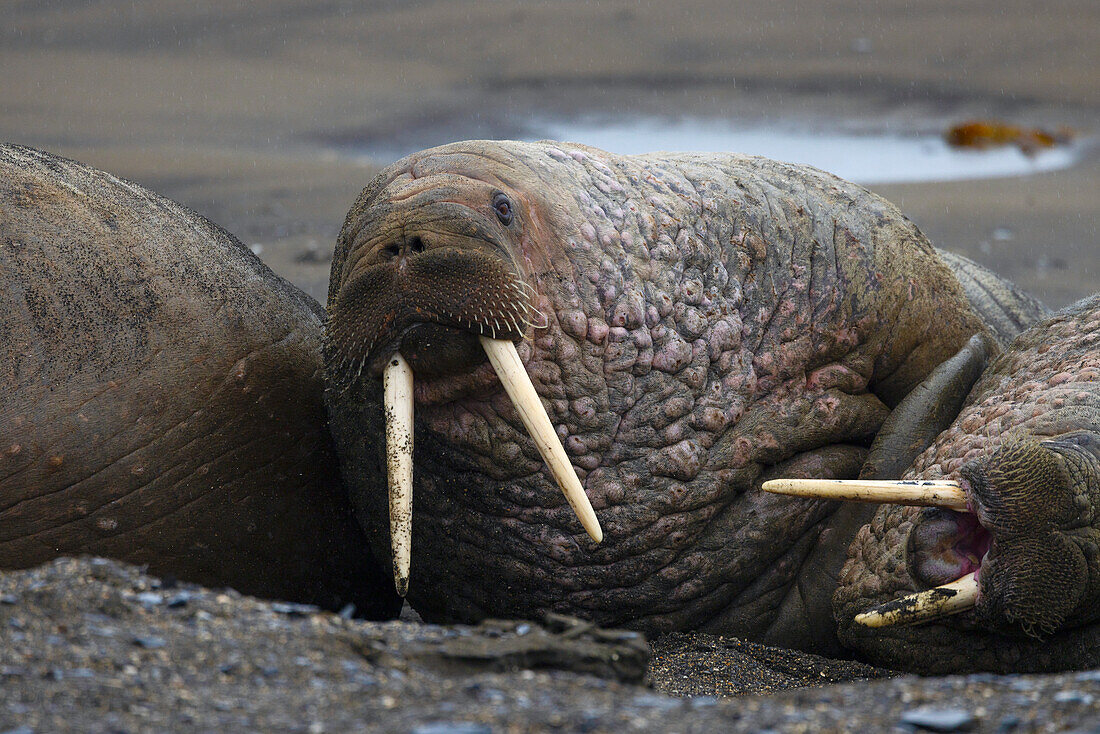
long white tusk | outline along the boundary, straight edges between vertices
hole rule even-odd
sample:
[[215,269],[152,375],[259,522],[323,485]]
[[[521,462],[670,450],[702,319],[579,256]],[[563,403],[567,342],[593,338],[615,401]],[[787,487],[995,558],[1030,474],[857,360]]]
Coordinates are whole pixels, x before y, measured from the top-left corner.
[[855,617],[856,623],[873,628],[920,623],[962,612],[975,606],[979,589],[976,572],[972,572],[950,583],[910,595],[888,602]]
[[480,340],[492,365],[532,439],[572,508],[586,531],[597,543],[602,541],[603,533],[590,502],[537,394],[512,341],[493,339],[481,335]]
[[388,362],[383,374],[387,462],[389,486],[389,515],[394,578],[397,591],[403,598],[408,590],[411,560],[413,450],[413,372],[400,353],[395,353]]
[[765,482],[762,487],[765,491],[795,496],[832,500],[844,500],[868,503],[889,503],[916,506],[929,506],[942,507],[961,512],[967,512],[967,502],[965,493],[957,482],[948,480],[934,481],[828,480],[820,479],[779,479]]

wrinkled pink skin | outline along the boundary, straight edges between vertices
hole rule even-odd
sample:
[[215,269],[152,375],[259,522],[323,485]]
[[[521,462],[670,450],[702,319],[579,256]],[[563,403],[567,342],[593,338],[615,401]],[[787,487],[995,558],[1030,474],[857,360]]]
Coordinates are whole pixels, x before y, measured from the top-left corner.
[[[959,478],[967,489],[973,516],[883,505],[872,522],[859,532],[842,573],[834,607],[843,642],[871,660],[932,672],[966,669],[1033,670],[1092,667],[1100,663],[1100,531],[1100,309],[1100,295],[1070,307],[1024,333],[984,373],[957,419],[917,460],[905,478]],[[1072,483],[1033,498],[1018,518],[1039,526],[1037,552],[1054,552],[1057,570],[1076,570],[1044,590],[1043,606],[1067,608],[1065,619],[1056,630],[1031,629],[1032,638],[1010,625],[1013,609],[1000,598],[1016,584],[1025,589],[1033,552],[1019,553],[1020,543],[1011,537],[989,545],[999,521],[959,472],[966,464],[989,461],[998,449],[1026,437],[1050,441],[1056,452],[1071,459]],[[911,578],[906,551],[915,522],[924,514],[920,529],[950,539],[952,518],[964,532],[954,549],[977,556],[981,589],[977,610],[932,624],[872,631],[852,623],[853,614],[926,585]],[[975,569],[975,565],[949,550],[919,569],[937,584]],[[1050,480],[1046,474],[1035,478],[1037,482]]]
[[[891,405],[982,327],[955,280],[917,229],[890,205],[862,189],[821,172],[752,157],[672,155],[623,157],[575,145],[470,142],[422,152],[391,166],[368,188],[347,217],[334,260],[329,309],[337,303],[363,246],[395,227],[430,244],[446,235],[444,223],[418,220],[419,207],[431,206],[433,181],[449,188],[446,198],[482,212],[495,189],[510,195],[518,222],[493,237],[537,295],[532,304],[548,319],[546,329],[529,328],[517,347],[606,532],[600,546],[589,540],[546,470],[499,384],[485,365],[471,365],[466,375],[420,381],[417,387],[413,559],[409,600],[427,619],[470,621],[486,616],[535,616],[548,609],[655,632],[698,627],[778,642],[771,625],[835,505],[763,494],[758,485],[770,476],[854,476]],[[336,385],[327,398],[347,482],[377,552],[389,552],[379,381],[329,354],[329,373]]]

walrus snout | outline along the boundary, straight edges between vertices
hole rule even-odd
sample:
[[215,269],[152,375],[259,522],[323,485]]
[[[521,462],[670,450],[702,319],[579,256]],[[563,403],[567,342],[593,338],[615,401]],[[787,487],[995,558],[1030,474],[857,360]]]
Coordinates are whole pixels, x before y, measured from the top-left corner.
[[409,237],[378,248],[386,256],[356,270],[330,304],[328,337],[333,363],[341,374],[357,380],[362,374],[379,377],[387,357],[400,349],[415,373],[422,377],[454,375],[472,369],[486,360],[477,340],[480,336],[511,340],[522,339],[531,322],[530,289],[500,257],[484,251],[445,246],[429,249],[423,237]]

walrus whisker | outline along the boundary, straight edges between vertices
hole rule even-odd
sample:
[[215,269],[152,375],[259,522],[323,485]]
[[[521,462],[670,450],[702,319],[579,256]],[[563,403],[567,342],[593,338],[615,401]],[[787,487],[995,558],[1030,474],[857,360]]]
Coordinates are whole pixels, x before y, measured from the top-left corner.
[[591,538],[598,543],[602,541],[603,533],[591,504],[583,488],[542,403],[523,365],[515,346],[511,341],[490,339],[481,336],[480,341],[491,363],[529,434],[550,471],[582,525]]
[[902,597],[878,606],[855,617],[854,621],[861,625],[872,628],[917,624],[960,613],[976,606],[979,587],[975,572],[971,572],[953,582]]
[[873,480],[778,479],[777,479],[765,482],[761,488],[768,492],[801,497],[831,500],[840,500],[869,503],[887,503],[917,506],[943,507],[961,512],[968,511],[967,498],[959,483],[951,480],[928,481],[924,480],[891,481]]
[[547,329],[549,325],[549,321],[545,314],[532,306],[532,311],[539,316],[540,316],[542,320],[541,324],[530,321],[529,322],[535,330]]
[[384,408],[389,495],[389,513],[393,571],[397,593],[404,598],[408,590],[411,561],[413,451],[413,373],[407,362],[398,352],[389,359],[383,374]]

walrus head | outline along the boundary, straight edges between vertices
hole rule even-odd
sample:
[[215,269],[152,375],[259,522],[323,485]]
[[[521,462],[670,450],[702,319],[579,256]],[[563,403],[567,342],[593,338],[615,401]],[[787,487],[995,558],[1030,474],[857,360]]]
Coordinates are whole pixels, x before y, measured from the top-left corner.
[[410,561],[414,391],[423,402],[448,401],[485,387],[499,378],[554,477],[591,537],[599,543],[603,535],[591,506],[513,345],[545,320],[531,302],[535,291],[523,277],[524,264],[537,249],[541,227],[540,205],[506,174],[523,170],[462,152],[407,159],[383,173],[363,194],[345,224],[337,250],[345,253],[330,285],[326,359],[334,390],[345,390],[364,375],[384,378],[390,523],[396,587],[403,596],[407,592]]
[[[757,490],[770,476],[855,476],[890,406],[980,328],[957,283],[913,225],[885,202],[823,173],[749,156],[619,156],[574,143],[466,141],[416,153],[383,170],[365,189],[346,218],[333,259],[326,346],[327,404],[346,486],[376,553],[391,547],[400,590],[416,567],[407,598],[426,620],[471,622],[489,616],[537,617],[548,609],[655,632],[712,623],[762,634],[782,594],[753,594],[751,588],[789,589],[832,505],[774,497]],[[417,509],[410,523],[413,479]]]
[[525,282],[520,278],[515,257],[522,225],[509,195],[494,184],[454,175],[418,175],[414,166],[385,186],[387,197],[371,208],[361,227],[357,228],[332,306],[330,341],[341,362],[340,374],[359,374],[364,368],[379,376],[388,355],[400,351],[419,377],[450,376],[467,372],[486,358],[476,338],[480,335],[509,340],[521,339],[531,322],[532,312]]

